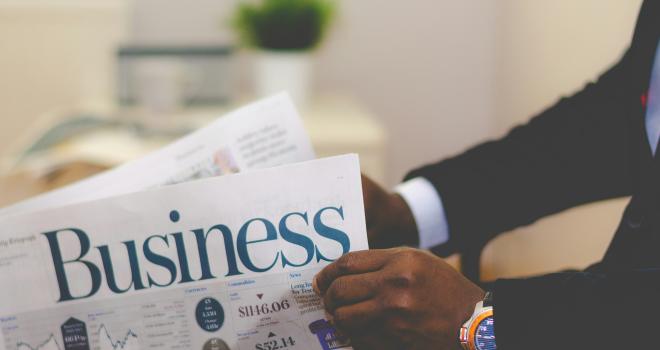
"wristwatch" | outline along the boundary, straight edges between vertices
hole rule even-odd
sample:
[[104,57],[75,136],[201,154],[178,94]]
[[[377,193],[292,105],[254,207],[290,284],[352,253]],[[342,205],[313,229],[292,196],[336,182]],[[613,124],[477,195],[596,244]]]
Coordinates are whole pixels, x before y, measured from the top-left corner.
[[459,339],[461,346],[466,350],[495,350],[496,346],[494,330],[494,320],[492,302],[492,294],[487,291],[485,299],[476,304],[474,313],[469,320],[465,322],[460,330]]

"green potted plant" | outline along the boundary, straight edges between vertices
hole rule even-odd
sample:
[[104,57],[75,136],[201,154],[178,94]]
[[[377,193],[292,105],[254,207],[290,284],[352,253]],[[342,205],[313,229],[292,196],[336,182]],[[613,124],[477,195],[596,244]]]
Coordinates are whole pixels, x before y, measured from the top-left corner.
[[261,96],[269,95],[287,89],[298,105],[307,103],[311,83],[312,65],[311,54],[320,44],[331,22],[335,7],[333,0],[246,0],[239,2],[234,17],[233,24],[239,39],[244,46],[258,50],[255,60],[255,86],[257,94]]

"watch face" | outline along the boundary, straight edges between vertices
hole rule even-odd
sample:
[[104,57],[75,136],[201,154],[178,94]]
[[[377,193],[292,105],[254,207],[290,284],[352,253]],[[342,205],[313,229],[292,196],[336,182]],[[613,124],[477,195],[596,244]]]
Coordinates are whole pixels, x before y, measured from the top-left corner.
[[478,326],[475,333],[474,343],[477,350],[494,350],[496,349],[494,329],[494,323],[493,316],[490,316],[481,321]]

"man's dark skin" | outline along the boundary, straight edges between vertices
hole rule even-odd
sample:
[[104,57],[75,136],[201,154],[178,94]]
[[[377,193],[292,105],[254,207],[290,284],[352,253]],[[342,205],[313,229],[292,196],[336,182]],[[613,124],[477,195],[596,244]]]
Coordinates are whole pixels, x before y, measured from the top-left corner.
[[327,313],[338,329],[351,337],[356,349],[461,349],[458,339],[458,333],[461,326],[471,315],[477,302],[483,299],[485,293],[482,289],[467,279],[440,258],[421,250],[409,248],[378,249],[396,246],[417,244],[418,234],[413,216],[405,201],[397,194],[389,193],[368,178],[363,177],[363,190],[370,246],[377,249],[347,254],[320,272],[315,278],[315,290],[323,298]]

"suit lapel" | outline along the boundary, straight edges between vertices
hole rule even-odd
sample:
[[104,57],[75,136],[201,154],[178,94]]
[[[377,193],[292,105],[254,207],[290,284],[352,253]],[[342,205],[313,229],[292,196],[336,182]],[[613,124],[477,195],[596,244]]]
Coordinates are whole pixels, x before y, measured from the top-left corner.
[[646,114],[646,107],[656,53],[660,37],[660,1],[648,0],[643,3],[630,51],[631,57],[631,88],[634,92],[633,97],[638,96],[633,103],[636,106],[631,109],[631,120],[633,124],[632,131],[641,130],[641,134],[630,135],[631,143],[631,158],[635,167],[636,176],[638,180],[634,187],[635,196],[642,197],[644,202],[647,202],[650,186],[656,186],[657,179],[656,164],[660,163],[660,149],[653,157],[645,124]]
[[654,253],[658,243],[656,238],[660,238],[660,234],[650,236],[643,233],[649,231],[649,210],[654,207],[655,189],[660,187],[660,178],[655,174],[660,174],[660,149],[657,153],[659,156],[654,158],[648,140],[645,123],[646,105],[656,51],[660,35],[660,1],[644,1],[637,24],[632,44],[626,58],[630,74],[627,86],[622,87],[629,98],[629,108],[624,109],[629,113],[630,131],[630,157],[634,181],[633,186],[633,197],[623,216],[621,223],[600,266],[609,269],[626,269],[649,265],[657,265],[657,258],[650,259],[656,254],[648,254],[645,249],[651,247]]

